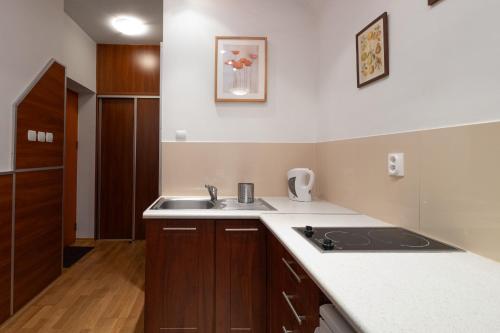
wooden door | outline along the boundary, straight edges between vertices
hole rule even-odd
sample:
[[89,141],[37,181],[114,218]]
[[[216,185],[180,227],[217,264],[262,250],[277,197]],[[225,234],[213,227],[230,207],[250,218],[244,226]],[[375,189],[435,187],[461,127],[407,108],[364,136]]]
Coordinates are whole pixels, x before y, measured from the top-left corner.
[[68,90],[67,89],[66,106],[65,161],[64,186],[64,247],[74,243],[76,239],[76,218],[77,196],[77,166],[78,122],[78,93]]
[[135,219],[135,239],[144,239],[145,235],[145,228],[142,216],[143,211],[153,203],[159,197],[159,99],[149,99],[138,99],[137,104],[137,125],[136,148],[136,168]]
[[134,137],[134,99],[118,98],[116,99],[101,99],[99,126],[100,137],[99,141],[98,196],[99,239],[132,239],[133,209],[133,175]]
[[265,230],[260,221],[248,220],[225,220],[216,222],[216,332],[221,333],[240,331],[256,333],[264,333],[266,329],[266,235]]
[[149,220],[147,224],[146,239],[145,331],[149,333],[156,332],[163,332],[182,333],[186,332],[207,333],[213,332],[214,252],[214,222],[206,220],[183,220],[179,221],[171,220],[159,221]]
[[12,175],[0,175],[0,324],[8,318],[10,314],[11,286],[11,250],[12,228]]

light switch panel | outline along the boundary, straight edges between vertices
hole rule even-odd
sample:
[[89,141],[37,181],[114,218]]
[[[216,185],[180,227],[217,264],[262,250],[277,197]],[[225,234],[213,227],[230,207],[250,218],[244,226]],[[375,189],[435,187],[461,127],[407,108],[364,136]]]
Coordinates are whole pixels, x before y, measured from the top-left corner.
[[49,132],[47,132],[46,135],[45,140],[46,138],[46,142],[51,143],[53,142],[54,138],[54,137],[53,133]]
[[28,138],[28,141],[33,142],[37,141],[37,132],[33,130],[28,130],[27,134]]
[[37,135],[38,142],[45,142],[46,140],[46,133],[44,132],[38,132],[38,137]]

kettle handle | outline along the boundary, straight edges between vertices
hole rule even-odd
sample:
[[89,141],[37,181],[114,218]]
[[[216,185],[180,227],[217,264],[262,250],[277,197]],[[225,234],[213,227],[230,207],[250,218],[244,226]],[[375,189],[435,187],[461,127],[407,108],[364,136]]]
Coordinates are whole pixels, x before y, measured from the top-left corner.
[[314,184],[315,178],[315,173],[310,169],[306,169],[306,171],[309,175],[309,182],[306,186],[306,189],[309,191],[311,191]]

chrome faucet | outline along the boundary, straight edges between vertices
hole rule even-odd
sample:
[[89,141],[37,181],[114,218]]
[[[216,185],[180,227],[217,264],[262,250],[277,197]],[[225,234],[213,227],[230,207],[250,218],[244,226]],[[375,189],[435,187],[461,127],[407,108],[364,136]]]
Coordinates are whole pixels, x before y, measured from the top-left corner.
[[218,191],[216,187],[211,185],[205,185],[205,187],[208,191],[211,199],[211,201],[217,201],[217,191]]

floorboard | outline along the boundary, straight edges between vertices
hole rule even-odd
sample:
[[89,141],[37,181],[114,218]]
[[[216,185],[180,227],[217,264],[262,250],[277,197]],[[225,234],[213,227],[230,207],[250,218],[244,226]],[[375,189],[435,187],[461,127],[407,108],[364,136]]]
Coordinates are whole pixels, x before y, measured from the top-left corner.
[[108,241],[78,240],[75,245],[86,246],[95,246],[94,250],[68,269],[39,296],[21,310],[0,328],[1,333],[44,332],[72,333],[109,332],[138,333],[144,332],[143,316],[144,304],[144,291],[145,245],[144,241],[137,241],[133,243],[122,241]]

